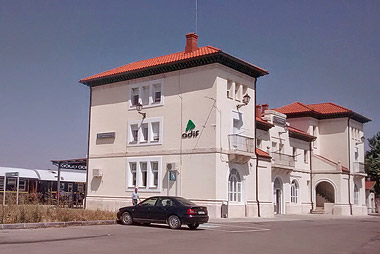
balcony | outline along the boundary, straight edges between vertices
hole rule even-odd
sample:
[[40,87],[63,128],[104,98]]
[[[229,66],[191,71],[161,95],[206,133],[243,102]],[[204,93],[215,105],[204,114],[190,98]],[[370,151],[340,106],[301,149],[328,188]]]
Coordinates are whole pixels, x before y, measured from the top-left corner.
[[356,173],[365,174],[365,164],[360,162],[354,162],[353,165],[353,172]]
[[255,145],[254,142],[254,138],[247,137],[239,134],[231,134],[228,136],[229,142],[229,161],[236,163],[242,164],[246,163],[251,159],[254,154]]
[[281,153],[276,152],[272,152],[272,158],[274,166],[280,167],[293,168],[295,167],[295,158],[294,156]]

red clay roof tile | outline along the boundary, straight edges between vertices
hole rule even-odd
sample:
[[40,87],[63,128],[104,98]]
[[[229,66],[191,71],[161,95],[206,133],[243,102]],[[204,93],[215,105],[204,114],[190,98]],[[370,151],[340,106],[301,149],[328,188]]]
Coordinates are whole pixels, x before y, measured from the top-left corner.
[[256,148],[256,153],[258,156],[267,158],[271,158],[271,156],[266,152],[258,148]]

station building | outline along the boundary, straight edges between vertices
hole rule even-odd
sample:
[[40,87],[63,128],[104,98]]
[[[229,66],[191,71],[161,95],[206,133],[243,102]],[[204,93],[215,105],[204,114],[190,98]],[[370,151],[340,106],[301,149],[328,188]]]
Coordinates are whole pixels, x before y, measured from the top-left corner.
[[[88,86],[90,90],[89,144],[86,207],[90,209],[115,210],[131,203],[131,194],[135,187],[139,188],[141,198],[157,195],[172,195],[181,196],[208,207],[210,217],[270,217],[275,214],[306,213],[319,211],[340,214],[366,213],[365,203],[364,172],[354,172],[354,167],[364,160],[364,145],[358,141],[362,134],[362,126],[368,119],[351,111],[337,114],[321,113],[310,105],[311,113],[294,114],[292,104],[272,111],[266,106],[256,106],[256,86],[259,78],[268,74],[266,70],[232,56],[212,46],[198,47],[196,34],[187,34],[185,51],[132,63],[82,79],[81,83]],[[355,185],[359,190],[358,204],[352,205],[351,194],[356,198]],[[345,150],[330,157],[335,148],[329,147],[329,139],[336,148]],[[355,127],[355,139],[351,136]]]

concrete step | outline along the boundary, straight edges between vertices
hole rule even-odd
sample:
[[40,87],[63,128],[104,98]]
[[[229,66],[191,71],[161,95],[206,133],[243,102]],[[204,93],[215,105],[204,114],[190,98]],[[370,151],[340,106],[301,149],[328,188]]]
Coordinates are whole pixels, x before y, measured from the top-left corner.
[[310,212],[313,214],[325,214],[325,212],[323,208],[317,208],[313,210]]

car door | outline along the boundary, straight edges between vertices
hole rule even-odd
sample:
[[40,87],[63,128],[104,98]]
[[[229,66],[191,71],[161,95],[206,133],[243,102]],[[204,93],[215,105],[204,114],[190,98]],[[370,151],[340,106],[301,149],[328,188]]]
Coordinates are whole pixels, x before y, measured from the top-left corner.
[[169,215],[173,214],[173,213],[176,208],[176,204],[171,198],[167,197],[160,197],[155,206],[154,210],[157,217],[157,220],[161,222],[165,222]]
[[154,214],[153,208],[154,208],[157,201],[158,197],[151,197],[153,198],[149,198],[138,204],[137,211],[138,215],[137,219],[140,220],[145,221],[149,221],[154,220],[155,215]]

